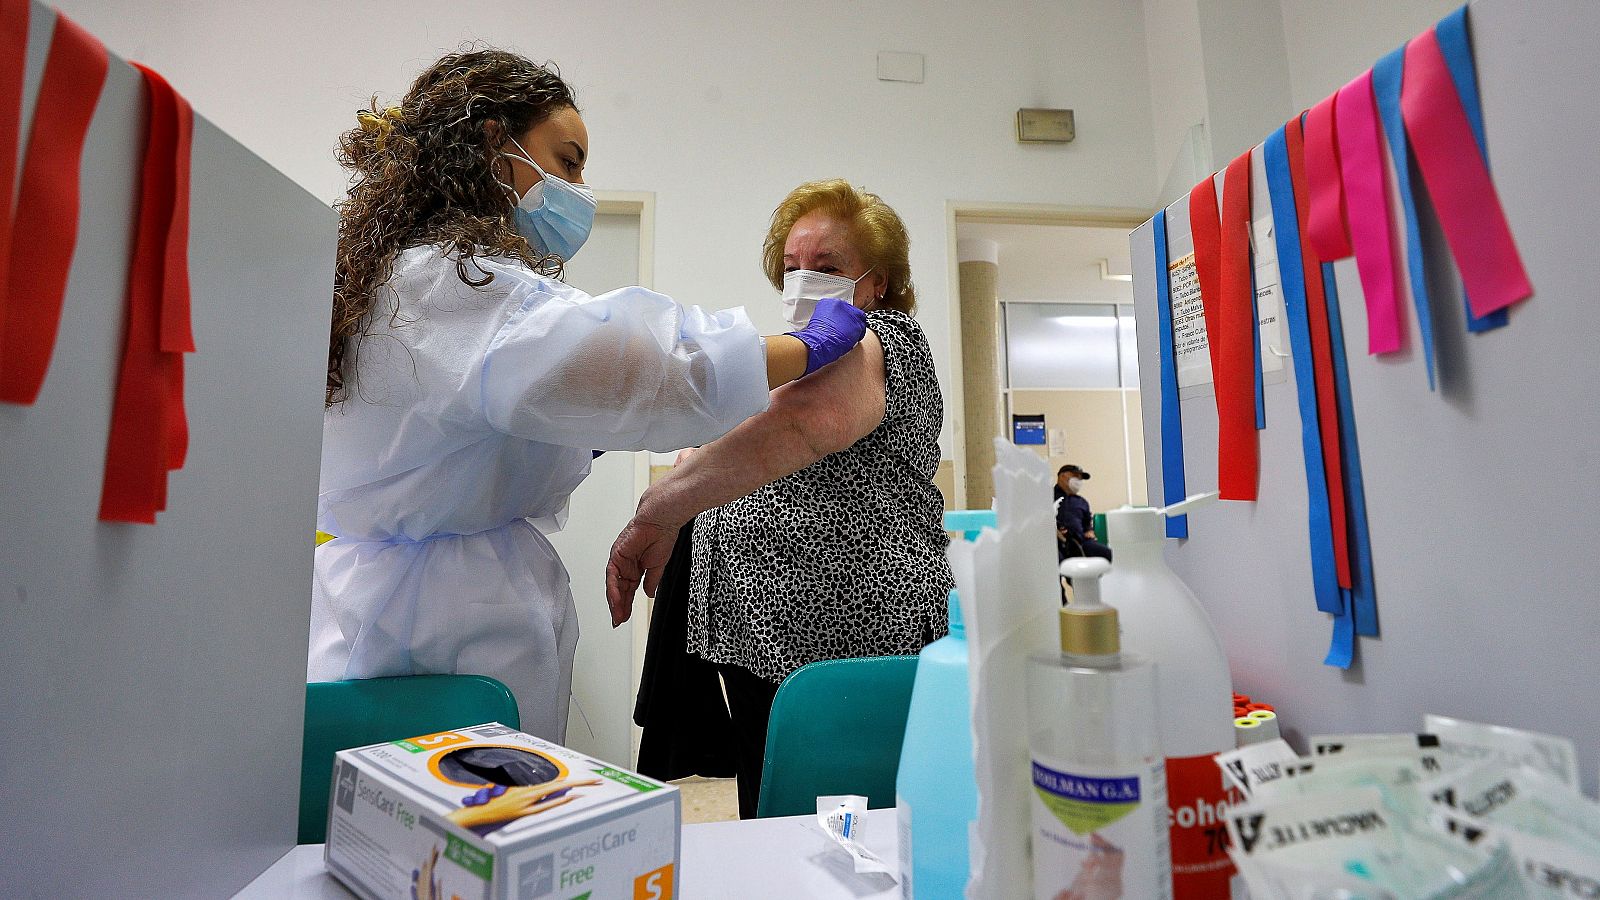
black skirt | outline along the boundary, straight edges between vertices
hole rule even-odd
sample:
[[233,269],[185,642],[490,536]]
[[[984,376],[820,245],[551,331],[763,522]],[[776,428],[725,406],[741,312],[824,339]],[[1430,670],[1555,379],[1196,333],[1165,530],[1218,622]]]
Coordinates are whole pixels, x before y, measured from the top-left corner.
[[708,777],[732,777],[736,771],[736,750],[731,720],[715,665],[687,651],[687,616],[694,521],[681,528],[671,558],[665,568],[654,603],[633,722],[643,729],[637,771],[649,777],[668,780],[697,775]]

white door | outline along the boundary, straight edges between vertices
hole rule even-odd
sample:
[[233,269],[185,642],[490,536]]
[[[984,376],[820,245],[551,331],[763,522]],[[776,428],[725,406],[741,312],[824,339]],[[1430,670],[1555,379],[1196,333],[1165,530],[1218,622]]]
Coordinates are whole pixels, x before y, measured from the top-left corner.
[[[636,651],[648,629],[645,604],[640,604],[632,621],[612,630],[604,589],[605,566],[611,544],[631,516],[643,486],[635,453],[611,452],[595,459],[591,474],[572,496],[567,527],[550,538],[569,572],[580,628],[573,680],[573,707],[569,715],[567,745],[579,751],[621,766],[631,766],[636,745],[631,717],[640,659]],[[566,268],[565,281],[592,295],[633,284],[648,283],[648,260],[641,256],[641,227],[650,208],[648,201],[621,202],[602,196],[593,234]]]

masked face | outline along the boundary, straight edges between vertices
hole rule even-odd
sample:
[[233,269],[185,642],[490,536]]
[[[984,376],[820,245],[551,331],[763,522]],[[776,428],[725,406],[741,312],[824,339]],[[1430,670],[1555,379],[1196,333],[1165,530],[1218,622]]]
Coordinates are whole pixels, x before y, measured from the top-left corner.
[[828,298],[843,300],[868,311],[882,299],[887,288],[887,280],[862,254],[847,223],[821,210],[816,210],[799,217],[793,224],[785,240],[782,261],[784,272],[782,288],[786,319],[798,326],[804,326],[810,319],[817,300]]
[[[513,137],[510,142],[519,153],[502,152],[501,157],[511,163],[531,167],[540,177],[515,201],[514,218],[518,232],[537,249],[565,260],[570,259],[584,243],[592,230],[597,204],[593,191],[585,185],[572,183],[545,171]],[[517,197],[514,186],[502,184],[512,196]]]
[[811,270],[797,269],[785,273],[783,293],[784,314],[787,321],[798,327],[804,327],[810,320],[818,301],[822,299],[838,299],[852,303],[857,283],[872,270],[855,279]]
[[1076,493],[1081,492],[1084,484],[1083,479],[1076,477],[1068,478],[1067,484],[1070,490]]

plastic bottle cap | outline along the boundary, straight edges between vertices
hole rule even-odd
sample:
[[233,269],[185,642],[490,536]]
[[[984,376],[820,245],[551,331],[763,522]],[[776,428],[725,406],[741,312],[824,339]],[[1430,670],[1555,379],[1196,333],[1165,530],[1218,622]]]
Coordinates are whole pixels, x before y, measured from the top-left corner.
[[1071,604],[1061,609],[1059,622],[1061,651],[1065,653],[1088,656],[1101,656],[1120,653],[1120,642],[1117,611],[1101,602],[1099,579],[1111,569],[1110,561],[1093,557],[1071,558],[1061,563],[1059,572],[1073,580],[1074,598]]
[[1163,508],[1123,506],[1107,512],[1107,541],[1114,546],[1120,544],[1159,542],[1165,538],[1164,518],[1173,515],[1182,515],[1197,507],[1208,504],[1219,496],[1216,491],[1191,496],[1180,502]]

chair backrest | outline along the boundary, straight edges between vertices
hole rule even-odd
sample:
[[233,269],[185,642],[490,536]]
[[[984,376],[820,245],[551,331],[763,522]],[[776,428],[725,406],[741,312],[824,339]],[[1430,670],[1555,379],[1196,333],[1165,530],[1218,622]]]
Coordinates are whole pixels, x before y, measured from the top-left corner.
[[918,659],[915,655],[825,661],[808,664],[789,675],[776,692],[770,716],[757,815],[763,817],[814,814],[816,796],[831,794],[867,795],[870,808],[894,806],[896,777]]
[[307,684],[302,761],[298,843],[324,843],[334,754],[340,750],[477,725],[493,721],[515,728],[521,725],[513,694],[500,681],[480,675],[425,675]]

